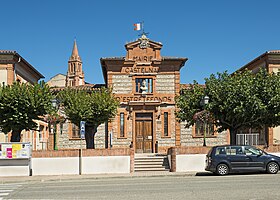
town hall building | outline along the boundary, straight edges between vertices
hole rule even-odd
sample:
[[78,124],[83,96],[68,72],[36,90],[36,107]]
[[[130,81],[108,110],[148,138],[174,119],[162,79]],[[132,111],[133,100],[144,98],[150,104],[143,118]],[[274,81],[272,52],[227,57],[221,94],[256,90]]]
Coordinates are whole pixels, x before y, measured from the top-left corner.
[[[175,97],[180,94],[181,87],[185,86],[180,83],[180,70],[186,63],[188,59],[184,57],[170,57],[161,55],[162,43],[150,40],[144,33],[142,36],[135,41],[125,44],[126,55],[119,57],[104,57],[100,59],[105,84],[90,84],[85,82],[81,57],[79,55],[76,40],[74,43],[72,54],[69,59],[67,75],[58,74],[51,79],[48,84],[53,87],[53,91],[60,91],[66,86],[70,86],[76,88],[82,88],[88,90],[94,90],[100,87],[110,87],[115,97],[119,100],[120,104],[115,118],[109,122],[99,126],[95,135],[95,148],[133,147],[136,153],[149,153],[166,152],[170,147],[177,146],[202,146],[204,130],[200,128],[185,128],[185,123],[177,121],[175,114],[176,110],[175,101]],[[57,127],[58,132],[56,140],[58,144],[58,149],[79,148],[80,146],[79,128],[68,120],[64,124]],[[229,140],[227,132],[220,133],[212,132],[207,132],[207,145],[227,144]]]
[[[55,93],[69,87],[91,91],[97,90],[101,87],[111,87],[114,95],[120,102],[116,116],[110,121],[99,126],[95,135],[95,148],[133,148],[136,153],[166,153],[170,147],[193,147],[204,146],[204,125],[197,123],[193,127],[186,128],[186,122],[179,122],[176,117],[175,97],[179,95],[182,88],[186,88],[189,84],[180,84],[180,71],[187,63],[188,58],[165,56],[161,54],[163,44],[150,39],[143,33],[138,39],[125,45],[126,55],[122,56],[102,57],[100,62],[105,84],[86,83],[83,68],[83,63],[78,51],[77,41],[74,41],[72,52],[68,61],[68,67],[65,74],[61,73],[54,76],[47,82]],[[85,140],[81,140],[79,127],[67,119],[54,126],[42,121],[38,122],[38,131],[22,131],[22,142],[31,142],[34,150],[69,149],[85,148]],[[35,83],[43,76],[16,52],[0,50],[1,83],[9,85],[14,81]],[[266,127],[262,129],[251,129],[239,131],[238,136],[240,141],[246,144],[272,146],[280,144],[280,127]],[[255,73],[261,68],[265,68],[269,72],[277,72],[280,68],[280,50],[266,52],[239,69],[240,70],[248,69]],[[228,144],[230,140],[228,130],[218,134],[213,128],[206,128],[206,145],[211,146],[223,144]],[[8,142],[8,135],[0,134],[0,142]]]

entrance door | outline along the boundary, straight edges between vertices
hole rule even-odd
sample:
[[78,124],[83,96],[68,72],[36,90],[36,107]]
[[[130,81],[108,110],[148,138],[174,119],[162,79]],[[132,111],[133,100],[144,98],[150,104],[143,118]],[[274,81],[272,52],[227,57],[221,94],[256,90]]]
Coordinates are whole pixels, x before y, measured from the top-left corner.
[[153,138],[152,117],[152,113],[136,113],[135,125],[136,135],[136,153],[152,153],[153,142]]

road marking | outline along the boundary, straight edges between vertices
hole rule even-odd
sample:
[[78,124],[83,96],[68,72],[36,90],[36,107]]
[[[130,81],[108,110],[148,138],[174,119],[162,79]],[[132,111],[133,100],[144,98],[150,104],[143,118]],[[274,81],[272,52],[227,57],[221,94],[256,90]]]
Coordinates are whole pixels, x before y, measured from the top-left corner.
[[0,193],[5,192],[10,192],[14,190],[0,190]]
[[3,197],[5,197],[9,195],[10,193],[14,191],[14,189],[16,189],[22,186],[23,185],[17,184],[0,184],[0,200],[3,200]]

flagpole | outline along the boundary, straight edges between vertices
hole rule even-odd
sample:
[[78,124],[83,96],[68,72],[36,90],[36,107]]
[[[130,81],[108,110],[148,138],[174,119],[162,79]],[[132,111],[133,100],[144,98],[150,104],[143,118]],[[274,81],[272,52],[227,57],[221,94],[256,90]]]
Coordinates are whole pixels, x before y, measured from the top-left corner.
[[141,22],[142,26],[142,35],[144,35],[145,34],[144,29],[144,21]]

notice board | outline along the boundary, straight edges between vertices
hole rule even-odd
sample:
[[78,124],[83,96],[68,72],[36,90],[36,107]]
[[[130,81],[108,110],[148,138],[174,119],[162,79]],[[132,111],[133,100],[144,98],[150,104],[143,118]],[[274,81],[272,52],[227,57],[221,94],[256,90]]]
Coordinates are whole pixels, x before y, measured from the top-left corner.
[[31,156],[31,147],[30,143],[0,143],[0,159],[29,159]]

